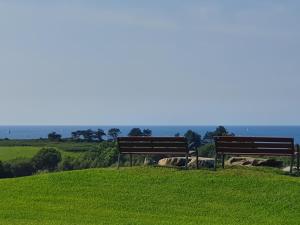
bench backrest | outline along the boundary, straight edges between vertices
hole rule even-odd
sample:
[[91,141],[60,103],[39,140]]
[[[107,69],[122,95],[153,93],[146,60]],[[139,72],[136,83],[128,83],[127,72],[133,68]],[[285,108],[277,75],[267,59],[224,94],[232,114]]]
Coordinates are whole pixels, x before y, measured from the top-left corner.
[[119,151],[120,153],[133,154],[186,154],[189,152],[187,142],[185,138],[183,137],[119,137],[118,140],[118,145]]
[[294,144],[294,139],[292,138],[265,137],[240,137],[222,136],[214,137],[215,140],[216,150],[217,153],[226,154],[262,155],[293,155],[295,151]]

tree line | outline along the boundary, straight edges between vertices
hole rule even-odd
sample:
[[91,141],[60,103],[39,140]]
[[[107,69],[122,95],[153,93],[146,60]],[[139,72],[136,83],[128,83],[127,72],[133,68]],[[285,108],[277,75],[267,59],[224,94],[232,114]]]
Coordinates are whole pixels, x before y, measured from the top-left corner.
[[[71,133],[71,139],[77,141],[86,141],[90,142],[93,141],[97,141],[101,142],[105,140],[104,137],[107,136],[106,141],[115,141],[121,134],[121,130],[118,128],[111,128],[106,133],[101,129],[94,130],[90,129],[84,130],[78,130]],[[191,148],[197,148],[203,144],[213,143],[213,136],[234,136],[234,134],[229,132],[224,126],[219,126],[213,131],[207,131],[203,137],[198,133],[192,130],[188,130],[183,136],[186,138]],[[148,129],[132,128],[126,136],[152,136],[152,130]],[[48,133],[48,139],[52,141],[62,141],[62,135],[55,132]],[[173,135],[177,137],[181,136],[179,132]]]

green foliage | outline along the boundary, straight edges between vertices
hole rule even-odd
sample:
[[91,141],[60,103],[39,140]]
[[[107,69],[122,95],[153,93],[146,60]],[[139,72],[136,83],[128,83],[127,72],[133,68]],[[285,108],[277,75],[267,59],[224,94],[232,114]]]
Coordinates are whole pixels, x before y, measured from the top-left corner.
[[65,157],[62,161],[59,166],[59,170],[85,169],[87,168],[106,167],[110,166],[116,161],[118,152],[117,151],[116,144],[111,142],[103,142],[98,145],[96,149],[84,152],[81,156],[74,158],[76,157]]
[[300,179],[296,177],[284,176],[276,173],[272,170],[230,169],[214,171],[200,170],[192,170],[188,171],[162,168],[136,168],[106,169],[96,169],[58,173],[45,174],[16,179],[0,179],[0,224],[9,225],[21,224],[40,225],[51,225],[55,224],[64,225],[74,224],[78,225],[97,224],[106,224],[113,225],[117,224],[178,225],[183,224],[194,225],[198,224],[221,225],[241,225],[280,224],[298,225],[300,220]]
[[52,132],[48,134],[48,139],[51,141],[61,141],[62,135],[56,133],[56,132]]
[[199,156],[212,158],[213,157],[215,156],[215,145],[213,144],[208,144],[204,145],[199,148],[198,147]]
[[194,149],[198,148],[201,144],[201,135],[196,132],[192,131],[193,130],[188,130],[184,135],[185,139],[186,138],[190,148],[193,149]]
[[4,170],[2,161],[0,161],[0,178],[3,178],[4,176]]
[[223,126],[218,126],[215,131],[211,132],[206,132],[205,136],[204,137],[205,140],[214,140],[212,139],[216,136],[234,136],[234,134],[233,133],[229,133],[229,131]]
[[59,151],[54,148],[43,148],[34,156],[32,160],[33,164],[37,171],[38,170],[47,170],[52,171],[56,169],[58,164],[61,160],[62,159],[61,154]]
[[121,133],[120,129],[116,128],[112,128],[108,130],[107,134],[111,139],[115,141],[117,138]]
[[34,165],[31,160],[32,159],[25,159],[20,158],[13,160],[9,162],[10,166],[10,172],[13,177],[28,176],[29,176],[36,172],[36,169]]
[[152,131],[149,129],[144,129],[143,132],[143,136],[152,136]]
[[63,170],[67,171],[68,170],[72,170],[76,168],[75,165],[76,158],[70,156],[66,156],[59,164],[58,166],[58,170]]
[[130,132],[129,131],[128,136],[143,136],[143,133],[141,129],[139,128],[132,128]]
[[103,136],[105,136],[106,135],[104,131],[101,129],[97,129],[99,130],[94,131],[90,129],[86,130],[80,130],[72,132],[71,135],[73,140],[77,140],[77,141],[81,140],[90,142],[93,141],[97,140],[99,141],[103,141]]
[[149,129],[143,129],[143,131],[139,128],[132,128],[130,132],[129,131],[128,136],[152,136],[152,131]]

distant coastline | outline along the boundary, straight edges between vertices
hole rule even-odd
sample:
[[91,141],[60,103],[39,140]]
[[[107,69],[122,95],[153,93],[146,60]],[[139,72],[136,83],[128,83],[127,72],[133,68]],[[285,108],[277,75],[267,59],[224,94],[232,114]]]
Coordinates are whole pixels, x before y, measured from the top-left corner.
[[[65,126],[60,125],[58,126],[32,126],[24,125],[18,126],[15,125],[11,126],[0,126],[0,139],[6,138],[13,139],[31,139],[46,138],[49,132],[55,131],[60,134],[65,138],[70,137],[72,131],[83,129],[95,129],[102,128],[105,132],[112,127],[116,127],[120,129],[122,133],[121,136],[126,136],[132,127],[139,127],[144,129],[148,128],[151,129],[154,136],[174,136],[175,133],[180,133],[182,136],[189,128],[203,135],[208,131],[212,131],[217,127],[213,125],[209,126],[188,126],[148,126],[144,125],[122,126],[113,125],[109,126],[100,126],[102,125],[88,126],[90,125],[82,126],[71,125]],[[290,137],[294,137],[296,142],[300,144],[300,126],[264,126],[245,125],[241,126],[225,126],[229,131],[234,133],[239,136],[271,136]]]

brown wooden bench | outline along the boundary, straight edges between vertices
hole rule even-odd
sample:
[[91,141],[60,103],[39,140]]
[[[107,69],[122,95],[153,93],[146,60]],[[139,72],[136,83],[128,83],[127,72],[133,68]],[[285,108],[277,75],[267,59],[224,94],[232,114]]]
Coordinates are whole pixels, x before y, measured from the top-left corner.
[[299,145],[297,145],[297,153],[295,147],[293,138],[266,137],[241,137],[223,136],[219,136],[215,138],[214,136],[216,153],[215,158],[215,168],[216,170],[218,156],[220,155],[222,158],[222,166],[224,169],[224,159],[225,155],[252,155],[275,156],[287,156],[291,158],[291,167],[290,172],[292,172],[295,157],[297,157],[297,168],[299,174]]
[[[186,138],[182,137],[120,137],[117,139],[119,152],[118,159],[118,169],[119,167],[121,154],[130,154],[130,164],[132,167],[132,155],[136,154],[151,155],[157,154],[164,155],[184,155],[186,158],[185,169],[188,165],[188,157],[190,153],[189,151],[188,144]],[[197,155],[197,166],[198,164],[198,153]]]

